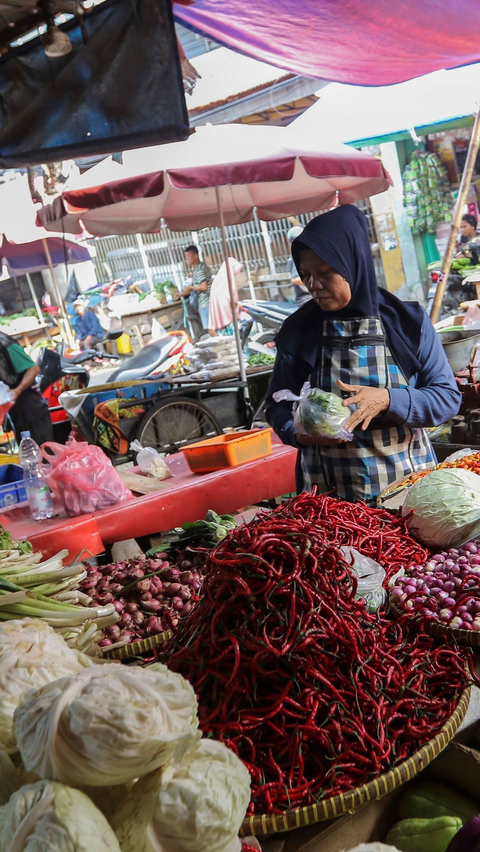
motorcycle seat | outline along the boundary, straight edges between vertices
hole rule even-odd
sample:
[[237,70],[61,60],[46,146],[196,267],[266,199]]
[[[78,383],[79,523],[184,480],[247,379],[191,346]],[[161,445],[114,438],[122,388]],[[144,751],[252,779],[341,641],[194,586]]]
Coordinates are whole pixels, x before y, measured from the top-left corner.
[[177,339],[170,336],[165,336],[156,341],[152,341],[132,357],[126,362],[113,371],[109,378],[109,382],[128,380],[141,379],[146,377],[170,355],[178,343]]
[[282,314],[288,316],[298,308],[298,305],[287,302],[281,302],[257,301],[256,305],[252,302],[248,302],[244,305],[248,308],[251,307],[254,311],[256,307],[259,312]]

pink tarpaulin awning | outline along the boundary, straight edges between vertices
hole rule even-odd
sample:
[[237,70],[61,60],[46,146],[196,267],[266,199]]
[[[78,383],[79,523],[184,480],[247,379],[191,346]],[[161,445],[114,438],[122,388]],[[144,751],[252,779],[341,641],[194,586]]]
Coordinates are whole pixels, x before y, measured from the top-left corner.
[[287,128],[234,125],[217,125],[200,128],[186,142],[125,153],[123,170],[119,166],[116,179],[98,186],[93,169],[91,176],[92,185],[66,191],[53,202],[39,211],[37,223],[49,229],[81,234],[84,227],[95,236],[157,231],[162,217],[170,228],[179,230],[219,225],[217,187],[226,224],[237,224],[251,220],[255,207],[261,219],[270,220],[302,212],[311,212],[340,203],[349,203],[387,190],[390,180],[379,159],[337,143],[329,144],[320,138],[307,141]]
[[179,23],[238,52],[298,74],[332,81],[368,86],[390,85],[445,68],[451,68],[480,61],[480,13],[478,0],[405,0],[396,3],[391,0],[266,0],[195,0],[187,5],[174,4],[174,16]]

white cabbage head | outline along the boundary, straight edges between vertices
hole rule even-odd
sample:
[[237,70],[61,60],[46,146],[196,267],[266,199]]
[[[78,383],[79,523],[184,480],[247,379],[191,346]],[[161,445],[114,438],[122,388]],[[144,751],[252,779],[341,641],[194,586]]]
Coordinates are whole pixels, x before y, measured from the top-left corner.
[[7,804],[0,808],[0,852],[63,852],[120,852],[118,842],[112,830],[104,817],[88,797],[79,791],[51,781],[40,781],[34,784],[25,786],[13,795]]
[[68,647],[64,640],[48,625],[41,620],[26,619],[0,623],[0,747],[10,754],[17,751],[13,727],[13,718],[14,712],[29,690],[39,688],[65,675],[74,675],[93,664],[89,657]]
[[95,665],[73,677],[62,678],[28,695],[15,714],[15,726],[18,745],[25,767],[42,778],[57,780],[73,786],[97,787],[124,784],[153,771],[169,761],[180,761],[186,749],[193,747],[199,738],[196,697],[192,687],[181,675],[171,672],[166,666],[155,664],[147,668],[127,667],[112,663]]
[[195,749],[185,754],[180,766],[167,765],[160,774],[155,787],[149,779],[141,779],[133,790],[130,798],[111,821],[123,852],[240,852],[239,831],[250,800],[250,776],[245,766],[233,752],[220,743],[209,739],[201,739]]
[[407,526],[412,535],[426,546],[453,547],[466,541],[475,536],[480,529],[480,476],[469,471],[461,469],[439,469],[432,472],[408,488],[402,514],[414,513],[407,519]]

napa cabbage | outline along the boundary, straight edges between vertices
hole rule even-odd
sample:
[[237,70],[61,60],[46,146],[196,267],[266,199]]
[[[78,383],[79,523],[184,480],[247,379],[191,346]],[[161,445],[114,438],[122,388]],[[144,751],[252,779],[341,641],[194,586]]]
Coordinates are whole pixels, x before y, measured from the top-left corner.
[[56,634],[52,627],[40,620],[26,618],[22,620],[13,620],[0,623],[0,747],[10,754],[15,753],[17,749],[13,727],[14,712],[29,690],[38,688],[66,675],[74,675],[92,665],[91,659],[68,646],[60,635]]
[[34,784],[25,786],[12,795],[8,803],[0,808],[0,852],[72,852],[120,852],[119,845],[114,833],[105,818],[86,795],[79,791],[51,781],[40,781]]
[[196,698],[192,687],[183,677],[160,664],[153,664],[147,668],[127,667],[111,663],[95,665],[73,677],[65,677],[29,693],[15,713],[15,728],[18,745],[25,767],[42,778],[54,779],[76,787],[109,787],[128,783],[172,761],[180,761],[186,749],[194,746],[199,738]]

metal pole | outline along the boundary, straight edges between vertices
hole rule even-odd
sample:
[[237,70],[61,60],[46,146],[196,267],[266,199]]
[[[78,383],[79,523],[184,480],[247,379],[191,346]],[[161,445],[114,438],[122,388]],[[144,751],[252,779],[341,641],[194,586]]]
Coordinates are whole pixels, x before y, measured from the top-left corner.
[[260,219],[261,230],[266,250],[271,275],[275,275],[277,270],[276,269],[273,255],[270,237],[266,221]]
[[471,138],[464,170],[460,184],[455,213],[450,234],[442,264],[430,316],[433,323],[437,321],[439,316],[454,254],[456,241],[461,220],[479,148],[480,138],[480,109],[476,115],[475,122]]
[[246,383],[246,373],[242,349],[237,313],[237,306],[235,302],[233,288],[232,272],[229,263],[229,256],[227,243],[223,210],[221,204],[219,187],[215,187],[215,192],[220,224],[221,235],[223,255],[225,260],[232,312],[234,329],[239,361],[241,380]]
[[73,347],[74,345],[74,340],[71,328],[63,299],[62,299],[56,282],[52,260],[48,245],[47,239],[43,237],[42,242],[46,258],[52,281],[52,285],[57,303],[60,309],[61,316],[64,323],[64,331],[66,335],[68,344]]
[[176,286],[180,291],[182,288],[182,284],[175,261],[172,248],[167,232],[167,225],[163,222],[161,226],[164,231],[164,236],[171,267]]
[[153,278],[149,263],[147,254],[143,240],[141,234],[137,233],[136,235],[136,239],[139,250],[144,268],[145,273],[150,289],[152,290],[154,285]]
[[31,277],[29,273],[26,273],[26,277],[34,305],[37,312],[38,318],[41,325],[44,321],[43,316],[40,305],[38,301],[37,295],[36,295]]
[[247,277],[251,298],[255,305],[257,301],[248,261],[248,256],[246,248],[244,231],[243,230],[243,226],[241,226],[240,235],[241,239],[242,251]]

